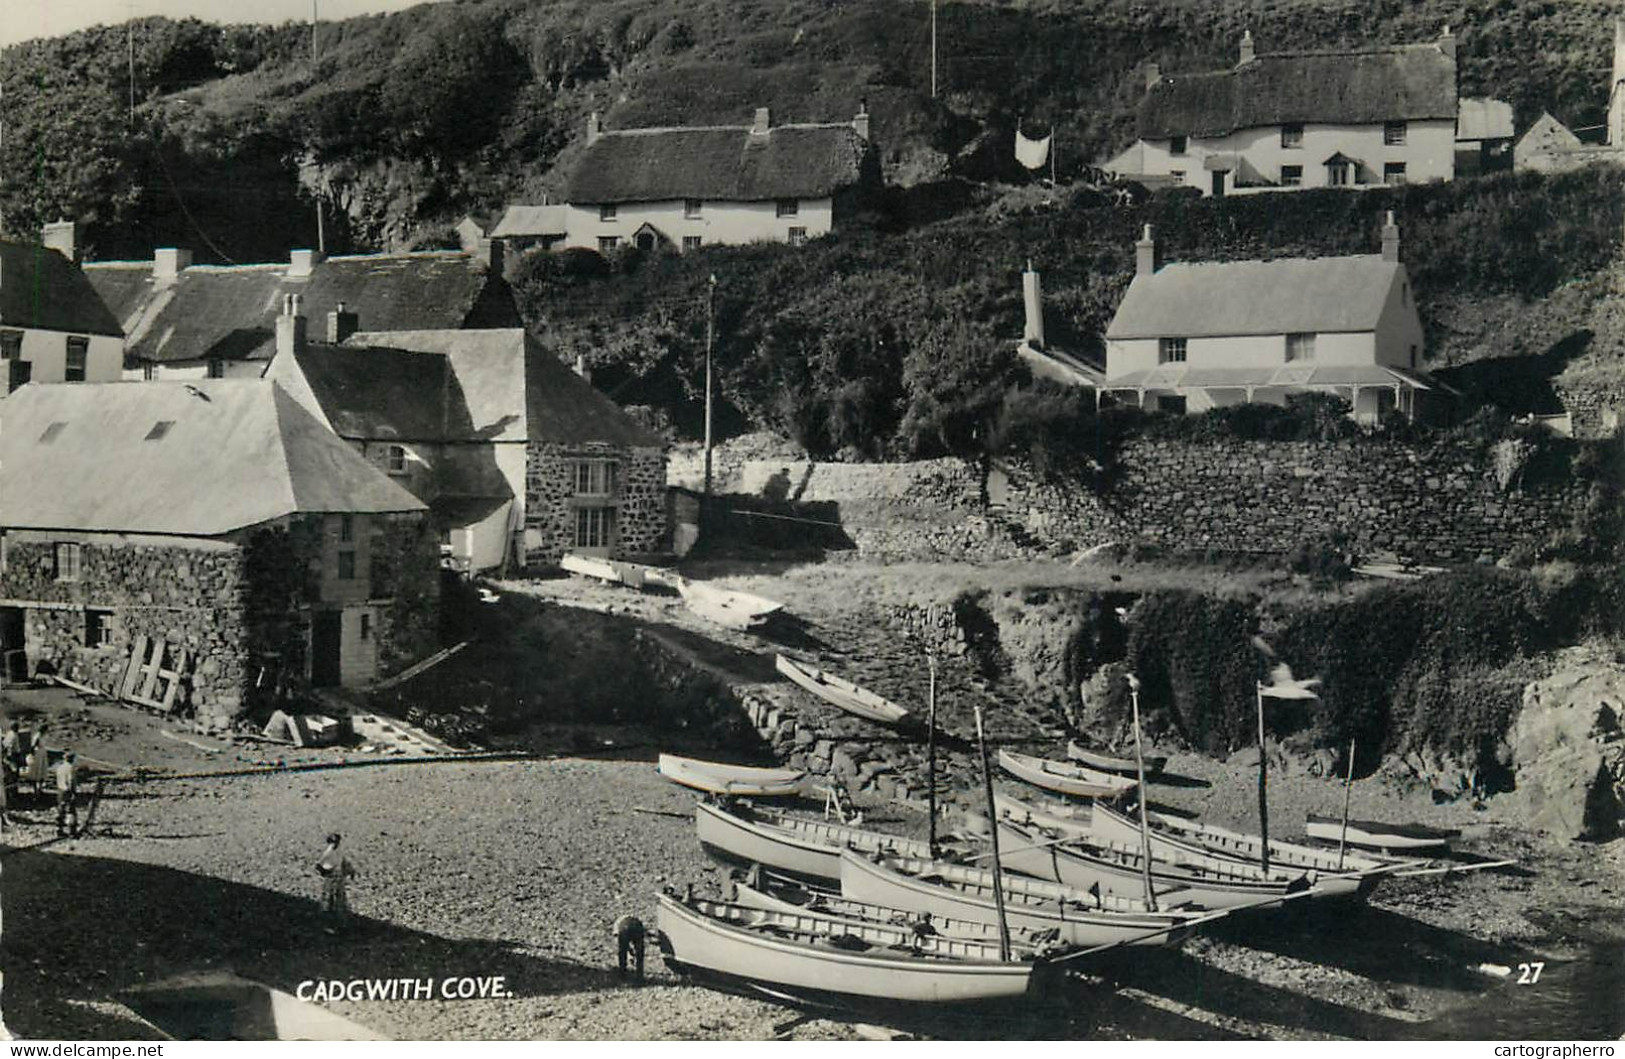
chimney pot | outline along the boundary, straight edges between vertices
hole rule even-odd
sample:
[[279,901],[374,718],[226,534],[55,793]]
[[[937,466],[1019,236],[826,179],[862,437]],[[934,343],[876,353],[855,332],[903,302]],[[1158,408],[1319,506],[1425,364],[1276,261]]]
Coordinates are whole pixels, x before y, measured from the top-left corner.
[[275,330],[275,350],[277,356],[293,356],[304,350],[307,337],[307,322],[304,316],[299,313],[300,301],[298,295],[285,295],[283,315],[277,316]]
[[1393,211],[1388,211],[1382,231],[1382,248],[1381,255],[1383,260],[1389,262],[1397,262],[1401,261],[1400,250],[1400,231]]
[[766,134],[770,128],[770,110],[766,107],[758,107],[755,111],[755,116],[751,130],[752,134]]
[[1436,45],[1442,54],[1454,61],[1457,56],[1457,40],[1453,34],[1450,26],[1446,23]]
[[587,127],[587,141],[589,145],[597,141],[602,135],[602,129],[601,116],[598,111],[592,111],[588,118]]
[[1023,343],[1042,350],[1046,344],[1043,314],[1041,281],[1038,273],[1033,270],[1029,260],[1027,270],[1023,273],[1024,325]]
[[1149,276],[1154,274],[1157,269],[1158,261],[1157,247],[1154,238],[1152,225],[1145,224],[1142,237],[1136,244],[1136,277]]
[[190,267],[193,262],[193,253],[190,249],[176,248],[157,248],[154,253],[153,278],[156,284],[165,285],[174,283],[181,272]]
[[852,122],[853,128],[858,137],[866,142],[870,139],[870,118],[866,99],[860,99],[858,111]]
[[290,252],[290,264],[287,276],[294,278],[308,278],[313,272],[315,267],[324,259],[324,255],[319,251],[310,249],[295,249]]
[[329,344],[340,345],[359,330],[359,315],[346,309],[344,302],[339,302],[334,310],[327,313],[327,340]]
[[1250,29],[1244,31],[1244,35],[1241,42],[1239,65],[1245,65],[1254,61],[1256,57],[1255,44]]
[[587,367],[584,356],[578,354],[575,363],[574,370],[577,375],[584,380],[591,383],[591,370]]

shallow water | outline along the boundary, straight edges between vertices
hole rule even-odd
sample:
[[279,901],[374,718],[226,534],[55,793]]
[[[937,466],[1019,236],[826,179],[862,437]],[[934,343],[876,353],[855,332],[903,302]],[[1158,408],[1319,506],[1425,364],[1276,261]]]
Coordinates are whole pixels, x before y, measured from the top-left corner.
[[1519,984],[1520,970],[1515,967],[1506,982],[1470,1004],[1418,1025],[1413,1036],[1422,1039],[1549,1040],[1618,1040],[1625,1031],[1625,945],[1595,946],[1587,956],[1571,962],[1547,964],[1533,983]]

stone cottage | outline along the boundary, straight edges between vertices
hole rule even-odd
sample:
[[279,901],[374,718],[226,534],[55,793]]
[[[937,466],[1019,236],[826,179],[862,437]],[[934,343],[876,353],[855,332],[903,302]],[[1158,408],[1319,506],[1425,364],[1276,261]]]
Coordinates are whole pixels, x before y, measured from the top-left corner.
[[[151,671],[142,691],[158,705],[196,709],[199,715],[221,723],[250,707],[253,693],[289,682],[359,687],[436,649],[439,588],[438,551],[423,504],[328,431],[281,388],[269,380],[200,380],[195,383],[28,385],[0,402],[0,531],[0,638],[14,668],[63,676],[122,697],[145,663]],[[158,670],[174,676],[156,689]]]
[[667,542],[665,445],[521,328],[354,332],[356,318],[331,314],[325,342],[304,341],[302,322],[283,322],[284,345],[266,372],[319,420],[430,507],[447,554],[457,568],[469,572],[555,563],[565,551],[612,557],[644,556],[663,550]]

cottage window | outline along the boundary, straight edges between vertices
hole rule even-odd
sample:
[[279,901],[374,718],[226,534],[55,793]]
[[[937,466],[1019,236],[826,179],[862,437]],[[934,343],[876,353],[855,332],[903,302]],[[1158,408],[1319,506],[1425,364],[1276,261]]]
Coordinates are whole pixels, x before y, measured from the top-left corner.
[[1313,360],[1315,356],[1315,343],[1316,335],[1312,333],[1295,333],[1286,335],[1286,351],[1285,358],[1288,362]]
[[339,539],[341,543],[350,543],[354,541],[354,516],[349,514],[340,514],[338,524]]
[[618,490],[619,461],[604,459],[585,459],[575,461],[572,470],[574,495],[581,497],[606,497],[615,495]]
[[615,236],[600,236],[598,239],[598,248],[601,253],[607,253],[614,250],[619,244],[619,237]]
[[1169,175],[1176,183],[1183,184],[1186,177],[1186,171],[1182,170],[1172,170]]
[[207,368],[206,377],[212,379],[225,378],[224,361],[218,358],[212,358],[207,361]]
[[1390,162],[1384,164],[1383,178],[1385,184],[1393,186],[1406,184],[1406,163],[1400,162]]
[[5,329],[0,331],[0,360],[17,360],[20,356],[24,333],[20,330]]
[[575,531],[573,546],[580,549],[610,549],[614,530],[615,512],[613,508],[601,507],[577,508]]
[[599,206],[599,216],[601,222],[610,222],[617,220],[617,206],[614,204],[604,204]]
[[1280,172],[1280,185],[1286,187],[1293,187],[1302,185],[1303,169],[1302,165],[1282,165]]
[[1385,123],[1383,136],[1385,146],[1404,146],[1407,141],[1407,121],[1390,121]]
[[698,250],[702,244],[702,237],[698,236],[683,236],[681,245],[684,252]]
[[1159,363],[1185,363],[1187,359],[1187,338],[1180,337],[1178,338],[1165,338],[1159,339]]
[[75,543],[63,542],[56,544],[54,551],[54,580],[61,582],[76,582],[80,580],[81,572],[81,544]]
[[793,199],[781,199],[776,201],[776,216],[780,218],[793,217],[798,216],[799,208],[799,200]]
[[361,640],[367,640],[371,638],[373,629],[372,613],[364,611],[360,614],[359,629],[359,635]]
[[1301,123],[1288,123],[1281,126],[1281,148],[1286,149],[1301,149],[1303,145],[1304,127]]
[[791,226],[787,232],[787,241],[792,245],[801,245],[805,243],[807,239],[807,229],[803,226]]
[[703,202],[699,199],[686,199],[684,205],[684,214],[685,218],[696,219],[701,217]]
[[356,580],[356,554],[354,550],[342,550],[337,553],[337,566],[336,577],[340,580]]
[[82,382],[86,380],[88,357],[88,338],[81,336],[69,336],[66,341],[66,356],[64,382]]
[[1171,155],[1176,156],[1183,156],[1187,153],[1188,147],[1188,138],[1182,135],[1170,137],[1169,150]]
[[14,391],[24,385],[28,384],[31,380],[33,366],[31,361],[19,359],[15,359],[6,362],[8,374],[8,392]]
[[153,363],[148,363],[143,365],[142,370],[144,381],[155,381],[158,377],[158,366]]
[[86,608],[85,613],[85,620],[83,640],[84,646],[94,648],[111,643],[111,624],[112,612],[108,610]]
[[400,445],[391,444],[386,447],[385,454],[385,465],[387,473],[391,475],[405,475],[408,470],[408,456],[406,448]]

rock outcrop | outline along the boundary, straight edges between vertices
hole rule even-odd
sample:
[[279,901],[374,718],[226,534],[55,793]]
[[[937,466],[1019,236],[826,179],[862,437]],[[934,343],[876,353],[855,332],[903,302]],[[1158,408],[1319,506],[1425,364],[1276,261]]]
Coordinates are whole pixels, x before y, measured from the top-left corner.
[[1607,839],[1620,833],[1620,788],[1625,779],[1625,741],[1619,724],[1625,711],[1625,668],[1613,664],[1575,663],[1525,688],[1523,707],[1512,731],[1511,744],[1518,798],[1527,811],[1532,825],[1562,838]]

